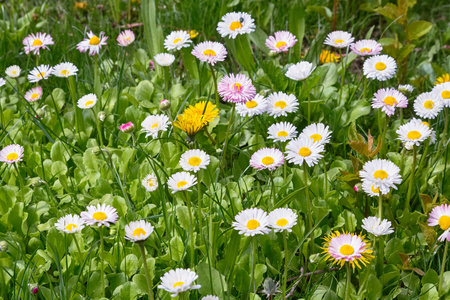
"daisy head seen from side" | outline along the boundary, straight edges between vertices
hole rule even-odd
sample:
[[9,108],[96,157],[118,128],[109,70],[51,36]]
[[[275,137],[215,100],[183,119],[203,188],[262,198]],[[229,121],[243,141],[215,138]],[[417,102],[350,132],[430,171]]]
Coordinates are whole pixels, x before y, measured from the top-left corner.
[[189,191],[189,189],[197,183],[197,180],[195,176],[190,174],[190,173],[183,171],[185,172],[179,172],[174,174],[169,178],[167,183],[170,189],[174,193],[181,191]]
[[293,80],[300,81],[305,79],[308,78],[315,69],[315,68],[312,63],[306,62],[307,61],[303,61],[289,67],[288,71],[286,72],[285,76]]
[[141,220],[137,221],[133,221],[126,225],[125,226],[125,238],[133,242],[145,241],[150,235],[153,232],[154,228],[150,223],[144,220]]
[[93,107],[94,107],[98,100],[96,95],[92,93],[91,93],[84,96],[78,100],[77,105],[80,109],[89,109]]
[[154,56],[154,61],[159,65],[164,67],[165,66],[171,66],[175,59],[175,56],[171,54],[167,53],[159,53]]
[[281,122],[273,124],[268,128],[268,138],[273,140],[276,141],[284,142],[292,139],[297,137],[297,128],[292,124],[288,122]]
[[399,128],[396,132],[398,135],[398,139],[404,143],[409,143],[413,145],[418,146],[429,137],[430,137],[431,133],[429,126],[425,125],[421,120],[417,119],[413,119],[405,124],[399,127]]
[[15,78],[19,77],[21,72],[21,68],[20,67],[16,65],[11,65],[13,66],[9,66],[5,71],[6,75],[11,78]]
[[43,79],[47,79],[51,76],[53,72],[53,68],[48,65],[40,65],[31,70],[28,76],[27,77],[30,82],[33,83],[37,82]]
[[81,217],[77,215],[72,215],[70,214],[63,217],[59,218],[55,224],[55,227],[60,231],[67,233],[74,233],[82,230],[85,226],[85,224]]
[[353,53],[359,56],[377,55],[380,54],[383,48],[382,48],[381,44],[374,40],[360,40],[355,43],[351,44],[350,48]]
[[274,231],[277,232],[285,231],[290,232],[292,231],[292,227],[296,225],[298,216],[297,215],[292,209],[286,208],[278,208],[269,213],[268,217],[269,221],[269,227],[273,228]]
[[134,33],[131,30],[127,29],[129,30],[122,31],[118,36],[116,40],[117,40],[119,46],[124,47],[125,47],[129,45],[134,42],[135,38],[135,37]]
[[41,99],[43,91],[41,87],[36,87],[32,88],[25,93],[24,98],[29,102],[34,102],[40,99]]
[[191,46],[192,40],[191,42],[190,36],[188,32],[183,30],[178,30],[180,31],[172,31],[166,38],[164,42],[164,47],[169,51],[174,49],[179,50],[185,47],[187,47]]
[[267,99],[263,96],[260,94],[256,94],[254,98],[244,103],[240,103],[236,105],[236,110],[238,114],[242,117],[246,117],[246,116],[250,117],[263,114],[266,110],[267,106]]
[[375,236],[380,236],[387,235],[394,232],[393,228],[391,226],[391,222],[385,219],[381,220],[381,219],[377,217],[372,216],[364,219],[362,221],[363,224],[362,227],[364,229]]
[[80,215],[86,224],[91,226],[96,225],[99,227],[103,225],[108,227],[112,224],[116,223],[118,216],[117,212],[115,208],[109,205],[103,204],[97,204],[97,206],[92,206],[94,205],[87,206],[87,211],[83,211]]
[[351,43],[353,43],[354,39],[350,33],[343,31],[334,31],[330,33],[329,33],[326,39],[325,40],[324,44],[334,47],[339,48],[344,48],[348,47]]
[[146,133],[145,137],[151,136],[155,139],[158,138],[158,134],[160,131],[165,132],[170,124],[171,124],[168,117],[164,114],[158,114],[160,115],[155,115],[147,116],[141,124],[142,128],[141,130],[145,132]]
[[223,44],[216,42],[206,41],[200,43],[195,46],[191,53],[194,56],[201,61],[206,62],[214,66],[217,62],[224,61],[227,56],[227,51]]
[[270,232],[270,228],[267,227],[269,223],[268,222],[268,218],[267,214],[264,210],[257,208],[250,208],[240,212],[235,216],[235,220],[232,224],[235,230],[239,230],[239,234],[247,236],[254,236],[258,234],[266,234]]
[[176,297],[180,293],[184,292],[191,289],[198,289],[202,286],[198,285],[195,285],[194,282],[199,276],[194,272],[189,269],[184,269],[178,268],[178,269],[167,271],[161,278],[161,283],[157,288],[162,289],[172,294],[171,297]]
[[305,137],[313,140],[314,143],[318,143],[324,145],[328,143],[329,143],[332,131],[330,131],[328,126],[327,126],[322,123],[314,123],[304,128],[300,135],[300,137]]
[[57,76],[58,77],[63,77],[67,78],[70,76],[77,75],[78,69],[75,65],[69,62],[64,62],[66,63],[61,63],[57,65],[53,68],[53,75]]
[[270,94],[267,98],[268,102],[267,111],[268,114],[274,117],[285,116],[289,113],[297,112],[299,105],[297,98],[292,94],[286,94],[282,92],[275,92]]
[[291,48],[294,46],[297,41],[296,37],[290,32],[288,31],[279,31],[274,33],[274,36],[270,36],[266,39],[265,43],[266,45],[269,49],[278,53],[282,52],[286,52]]

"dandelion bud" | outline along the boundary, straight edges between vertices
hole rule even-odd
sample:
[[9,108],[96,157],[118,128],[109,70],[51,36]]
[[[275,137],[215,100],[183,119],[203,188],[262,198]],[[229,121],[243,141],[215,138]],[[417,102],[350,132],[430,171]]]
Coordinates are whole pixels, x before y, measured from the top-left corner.
[[103,122],[106,118],[106,112],[102,111],[100,111],[97,116],[100,121]]
[[5,252],[7,251],[9,246],[7,242],[5,241],[1,241],[0,244],[0,252]]
[[170,109],[171,105],[170,101],[166,100],[168,99],[164,99],[160,101],[159,109],[162,111],[166,111]]
[[125,133],[132,133],[134,131],[135,127],[133,123],[132,122],[128,122],[128,123],[123,124],[120,126],[119,127],[120,130]]

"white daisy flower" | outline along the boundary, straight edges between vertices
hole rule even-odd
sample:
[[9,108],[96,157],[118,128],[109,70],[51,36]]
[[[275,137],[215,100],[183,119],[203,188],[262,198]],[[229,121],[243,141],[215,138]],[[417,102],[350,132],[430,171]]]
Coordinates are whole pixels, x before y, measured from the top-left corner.
[[32,88],[25,93],[24,98],[29,102],[33,102],[39,100],[42,96],[42,94],[43,92],[41,87],[35,87],[33,88]]
[[313,139],[306,137],[300,137],[289,141],[286,147],[286,157],[287,161],[301,166],[305,161],[310,167],[318,163],[318,160],[324,156],[321,154],[324,150],[324,145],[320,143],[314,143]]
[[363,169],[359,172],[359,176],[362,178],[363,182],[368,181],[374,184],[374,189],[379,188],[383,195],[389,193],[391,187],[392,188],[397,189],[396,184],[400,184],[402,181],[401,175],[399,174],[400,170],[395,164],[390,161],[383,159],[375,159],[364,164]]
[[292,124],[288,122],[280,122],[278,123],[272,124],[268,129],[268,138],[273,140],[276,141],[284,142],[292,139],[297,137],[297,131],[296,127]]
[[106,41],[108,37],[104,35],[106,33],[102,32],[101,31],[99,36],[96,35],[91,31],[87,33],[88,38],[82,41],[77,44],[77,48],[80,52],[84,53],[88,51],[90,56],[97,54],[99,54],[99,52],[102,47],[103,46],[107,45]]
[[77,103],[77,106],[82,109],[89,109],[93,107],[94,107],[98,100],[96,95],[92,93],[88,94],[79,99]]
[[293,80],[300,81],[305,79],[309,77],[311,73],[315,70],[315,67],[313,67],[313,64],[305,61],[303,61],[289,67],[288,71],[286,72],[285,76]]
[[179,163],[181,167],[182,167],[184,171],[192,171],[196,173],[197,172],[201,169],[207,169],[205,168],[209,165],[210,159],[210,157],[205,151],[197,149],[193,149],[195,150],[189,150],[183,153],[181,156]]
[[243,234],[246,236],[254,236],[258,234],[265,234],[269,233],[271,229],[267,227],[269,224],[269,220],[267,214],[264,210],[257,208],[249,208],[238,213],[235,217],[235,222],[231,223],[234,229],[239,231],[239,234]]
[[268,103],[267,104],[267,99],[263,96],[259,94],[256,94],[254,98],[244,103],[237,103],[236,106],[236,110],[238,114],[242,117],[246,116],[250,117],[263,114],[266,110]]
[[391,226],[391,222],[385,219],[381,220],[380,218],[371,216],[364,219],[362,221],[363,224],[362,227],[364,229],[375,236],[380,236],[387,235],[394,232],[393,228]]
[[350,45],[350,48],[353,53],[359,56],[377,55],[380,54],[383,48],[382,48],[381,44],[374,40],[361,40]]
[[436,141],[436,131],[432,129],[429,123],[425,121],[423,121],[420,123],[426,126],[430,129],[431,133],[429,137],[430,143],[430,144],[434,144]]
[[396,90],[392,88],[386,89],[381,89],[376,92],[372,101],[372,108],[381,108],[383,112],[385,112],[387,116],[392,116],[395,112],[395,108],[398,107],[402,108],[406,108],[408,104],[408,101],[405,95]]
[[45,49],[49,50],[48,45],[53,45],[54,43],[51,36],[46,33],[42,33],[38,32],[40,33],[32,34],[28,35],[23,41],[24,49],[25,53],[28,54],[31,52],[36,55],[39,55],[40,49]]
[[329,130],[329,127],[321,123],[314,123],[304,128],[299,137],[301,138],[304,137],[312,139],[314,143],[319,143],[323,145],[329,143],[332,131]]
[[324,44],[332,46],[338,48],[344,48],[348,47],[351,43],[353,43],[354,39],[350,33],[342,31],[334,31],[330,33],[329,33],[326,39],[325,40]]
[[168,50],[176,49],[179,50],[183,48],[184,47],[189,47],[192,42],[190,38],[190,36],[188,32],[183,30],[178,30],[180,31],[172,31],[166,38],[164,42],[164,47]]
[[203,297],[202,296],[201,300],[220,300],[220,298],[216,296],[210,295],[208,295]]
[[104,225],[108,227],[112,224],[116,223],[118,216],[117,212],[115,208],[111,206],[103,204],[97,204],[97,206],[87,206],[87,211],[83,211],[80,215],[86,224],[91,226],[97,224],[99,228],[100,226]]
[[67,78],[70,76],[77,75],[78,69],[75,65],[69,62],[65,62],[57,65],[53,68],[53,75],[54,75],[58,77],[63,77]]
[[16,65],[13,65],[9,67],[5,70],[6,75],[11,78],[15,78],[19,77],[21,72],[21,68],[20,67]]
[[423,124],[421,120],[415,118],[407,123],[399,127],[399,128],[396,132],[399,136],[397,139],[401,140],[404,143],[411,143],[414,145],[419,146],[421,142],[425,141],[431,134],[431,130],[427,125]]
[[6,81],[2,78],[0,78],[0,87],[1,87],[6,84]]
[[52,75],[53,69],[48,65],[41,65],[39,66],[34,68],[27,77],[30,82],[32,83],[37,82],[43,79],[48,79],[48,77]]
[[151,115],[145,118],[141,125],[143,128],[141,131],[147,132],[146,133],[145,137],[152,136],[152,138],[158,138],[158,132],[161,131],[166,132],[167,128],[171,123],[166,115],[162,114],[158,114],[160,115]]
[[414,102],[414,110],[416,114],[422,118],[430,119],[434,119],[442,110],[444,106],[444,102],[438,97],[436,97],[436,93],[430,92],[428,93],[423,93],[419,95]]
[[252,32],[255,30],[255,26],[254,21],[251,16],[247,13],[243,12],[230,12],[222,17],[222,21],[218,23],[217,30],[222,37],[228,37],[234,39],[236,38],[238,34],[247,34]]
[[289,113],[296,112],[298,109],[299,104],[297,98],[292,94],[288,95],[282,92],[274,92],[267,97],[268,102],[267,113],[274,117],[285,116]]
[[450,82],[445,82],[435,86],[432,91],[435,95],[435,97],[441,100],[446,107],[450,107]]
[[[362,182],[362,188],[365,193],[371,197],[379,197],[379,193],[380,191],[378,187],[371,181],[370,180],[366,180]],[[388,190],[383,193],[382,191],[383,196],[384,195],[389,193],[389,190]]]
[[398,86],[398,90],[402,93],[406,94],[411,93],[414,91],[414,87],[413,86],[409,84],[404,84],[406,85],[400,85]]
[[16,144],[12,144],[3,148],[0,152],[0,161],[5,163],[10,164],[21,161],[24,154],[24,148],[20,145]]
[[442,205],[434,207],[429,216],[428,222],[428,226],[439,226],[445,232],[437,239],[442,242],[445,240],[450,242],[450,205],[446,204],[442,204]]
[[227,51],[223,44],[216,42],[207,41],[198,44],[194,48],[191,53],[193,55],[201,61],[207,62],[213,66],[220,61],[224,61],[227,55]]
[[274,36],[270,36],[266,39],[265,43],[266,45],[269,49],[278,53],[283,52],[287,52],[290,48],[294,46],[297,41],[296,37],[291,32],[287,31],[279,31],[274,33]]
[[395,60],[391,57],[387,55],[378,55],[371,57],[364,62],[363,68],[363,72],[366,77],[370,79],[375,79],[381,81],[385,81],[391,78],[395,75],[397,67]]
[[82,230],[85,226],[85,224],[83,220],[77,215],[72,215],[70,214],[63,217],[59,218],[55,224],[56,229],[63,232],[68,233],[74,233]]
[[174,61],[175,60],[175,56],[171,54],[167,53],[159,53],[154,56],[154,60],[158,65],[163,66],[170,66]]
[[135,37],[134,33],[130,30],[124,30],[126,31],[122,31],[118,36],[116,40],[117,41],[119,46],[124,47],[128,46],[129,45],[134,42],[135,38]]
[[169,187],[172,191],[172,193],[175,193],[179,191],[189,191],[189,188],[193,186],[197,183],[197,180],[195,176],[187,172],[179,172],[174,174],[169,178],[167,183]]
[[250,166],[256,169],[261,170],[267,169],[272,171],[284,164],[284,157],[283,153],[279,150],[274,148],[262,148],[254,153],[251,157],[250,162]]
[[125,226],[125,238],[133,242],[144,241],[149,237],[152,232],[153,232],[154,228],[150,223],[145,221],[146,220],[140,220],[136,221],[133,221],[126,225]]
[[297,215],[292,209],[286,208],[278,208],[269,213],[268,217],[269,221],[269,227],[273,228],[275,232],[280,232],[285,230],[289,232],[293,231],[292,230],[292,227],[296,225],[298,216]]
[[194,285],[194,281],[198,278],[197,274],[189,269],[184,269],[178,268],[175,270],[171,270],[165,273],[161,279],[161,283],[157,288],[162,289],[172,294],[171,297],[176,297],[180,293],[184,292],[191,289],[198,289],[202,286],[198,285]]
[[141,182],[145,189],[149,192],[155,191],[156,190],[158,186],[158,182],[157,177],[153,174],[148,174]]

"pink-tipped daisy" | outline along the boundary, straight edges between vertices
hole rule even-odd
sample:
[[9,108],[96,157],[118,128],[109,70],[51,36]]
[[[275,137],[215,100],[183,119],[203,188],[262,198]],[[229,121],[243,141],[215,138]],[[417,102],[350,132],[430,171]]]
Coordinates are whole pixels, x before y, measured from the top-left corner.
[[108,227],[112,224],[116,223],[118,216],[117,212],[115,208],[109,205],[101,204],[103,205],[97,204],[97,206],[93,206],[91,205],[87,207],[87,211],[83,211],[80,215],[86,224],[91,226],[97,224],[100,228],[100,226],[104,225]]
[[32,88],[25,93],[24,98],[29,102],[33,102],[38,100],[41,99],[43,91],[41,87],[36,87]]
[[330,33],[329,33],[324,43],[324,44],[329,45],[333,47],[340,48],[344,48],[348,47],[351,43],[353,43],[354,39],[350,33],[342,31],[334,31]]
[[131,30],[127,29],[129,30],[122,31],[117,38],[118,45],[122,47],[125,47],[129,45],[134,42],[135,38],[135,37],[134,33]]
[[279,31],[274,33],[274,36],[270,36],[266,39],[265,43],[266,45],[269,49],[278,53],[283,52],[287,52],[290,48],[294,46],[297,41],[296,37],[290,32],[288,31]]
[[223,44],[216,42],[207,41],[198,44],[195,46],[191,53],[193,55],[201,61],[209,63],[213,66],[220,61],[224,61],[227,55],[227,51]]
[[0,161],[5,163],[10,164],[17,162],[22,161],[22,157],[24,156],[24,148],[20,145],[16,144],[12,144],[3,148],[0,152]]
[[77,48],[80,52],[84,53],[88,51],[90,56],[97,54],[99,54],[99,52],[102,47],[102,46],[107,45],[106,40],[109,38],[103,34],[105,34],[104,32],[100,32],[99,36],[96,35],[91,31],[87,33],[88,38],[85,39],[77,44]]
[[359,56],[377,55],[380,54],[383,48],[382,48],[381,44],[374,40],[361,40],[350,45],[350,48],[353,53]]
[[49,34],[45,33],[39,33],[33,34],[28,35],[23,41],[24,49],[24,50],[27,55],[31,52],[36,55],[40,55],[40,49],[45,49],[49,50],[48,45],[53,45],[54,43],[52,38]]
[[429,226],[435,226],[439,225],[439,227],[445,232],[437,239],[441,242],[445,240],[450,241],[450,205],[446,204],[442,204],[442,205],[434,207],[429,216],[428,223]]
[[256,90],[252,83],[251,79],[247,76],[243,74],[232,74],[224,76],[218,85],[218,91],[223,100],[234,103],[244,103],[254,98],[256,94]]
[[396,107],[402,108],[406,108],[408,104],[408,101],[405,95],[396,90],[392,88],[386,89],[381,89],[376,92],[372,100],[372,108],[381,108],[383,112],[385,112],[387,116],[392,116],[395,112]]
[[250,162],[250,166],[256,169],[261,170],[267,169],[273,171],[284,163],[284,157],[283,153],[279,150],[274,148],[262,148],[254,153],[251,157]]
[[119,126],[119,130],[125,133],[129,133],[134,131],[135,126],[134,125],[132,122],[127,122],[129,123],[125,123]]

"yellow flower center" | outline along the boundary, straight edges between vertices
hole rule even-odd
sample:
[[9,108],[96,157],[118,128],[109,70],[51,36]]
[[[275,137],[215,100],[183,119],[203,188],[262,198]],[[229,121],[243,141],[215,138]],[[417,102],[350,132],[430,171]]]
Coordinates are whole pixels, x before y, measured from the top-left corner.
[[67,70],[63,70],[59,73],[65,76],[68,75],[69,72]]
[[450,226],[450,217],[446,215],[444,215],[439,218],[438,223],[442,230],[447,230]]
[[177,184],[177,188],[181,188],[189,183],[185,182],[187,181],[181,180],[183,181],[179,181]]
[[258,105],[256,101],[252,100],[248,101],[245,103],[245,104],[247,108],[253,108],[257,106]]
[[182,41],[180,38],[178,38],[174,40],[173,43],[176,44]]
[[74,227],[75,228],[79,228],[78,227],[77,225],[72,223],[73,224],[68,224],[65,228],[70,231],[72,231]]
[[240,83],[235,83],[232,85],[232,89],[236,92],[241,92],[243,87]]
[[341,245],[340,251],[342,255],[352,255],[354,252],[354,248],[350,245],[343,245],[342,247]]
[[362,53],[367,52],[367,53],[371,51],[371,49],[367,48],[364,48],[360,49],[361,54]]
[[34,93],[31,95],[31,99],[35,99],[40,95],[38,93]]
[[343,43],[343,40],[341,39],[337,39],[336,41],[335,39],[335,44],[339,44]]
[[299,155],[300,155],[304,157],[310,156],[311,155],[311,151],[310,149],[306,147],[303,147],[299,149]]
[[147,183],[150,187],[154,187],[155,185],[153,181],[155,181],[153,179],[149,179],[147,182]]
[[157,128],[159,125],[159,123],[156,123],[152,125],[151,128]]
[[203,55],[211,56],[215,56],[216,55],[215,51],[211,50],[213,49],[208,49],[204,51],[203,50]]
[[386,105],[393,106],[395,104],[397,104],[397,102],[395,98],[391,96],[387,96],[384,100],[384,102]]
[[174,283],[173,287],[176,288],[174,287],[178,287],[184,284],[185,283],[181,281],[179,282]]
[[235,31],[237,29],[239,29],[243,27],[242,23],[239,21],[235,21],[231,23],[230,26],[230,30]]
[[408,131],[407,138],[410,139],[415,140],[420,138],[421,137],[421,133],[417,131],[410,131],[409,133]]
[[443,91],[441,94],[442,98],[446,99],[450,99],[450,91],[446,90],[447,91]]
[[277,108],[281,108],[282,109],[286,107],[287,105],[285,101],[277,101],[274,106]]
[[16,72],[15,70],[11,72],[15,75],[17,74],[17,71]]
[[377,62],[375,65],[375,69],[379,71],[384,71],[382,70],[386,69],[386,64],[385,64],[382,62]]
[[39,72],[41,73],[37,74],[38,79],[39,78],[44,77],[46,73],[44,72]]
[[7,160],[14,160],[18,159],[18,154],[13,152],[14,153],[9,153],[6,157]]
[[189,157],[188,163],[189,165],[194,166],[199,166],[202,161],[199,157],[191,157],[190,159]]
[[265,165],[269,165],[273,163],[274,161],[275,160],[271,157],[269,156],[265,156],[267,157],[262,158],[262,163]]
[[254,219],[252,219],[247,222],[246,226],[249,230],[253,230],[259,227],[260,223],[256,220]]
[[98,45],[100,43],[100,39],[96,36],[94,36],[90,38],[89,43],[91,45]]
[[137,229],[133,230],[133,236],[145,235],[146,233],[144,229],[140,228],[135,228]]
[[39,46],[43,45],[42,41],[38,39],[35,39],[32,44],[32,46]]
[[86,107],[94,103],[94,101],[90,100],[88,101],[86,101],[85,106]]
[[279,137],[287,137],[288,135],[289,134],[285,131],[279,131],[277,135]]
[[374,176],[376,179],[380,179],[382,180],[388,178],[388,173],[386,171],[382,170],[377,170],[376,172],[375,170]]
[[425,122],[421,122],[421,124],[427,126],[429,128],[430,128],[430,124],[429,123],[424,121]]
[[430,100],[428,100],[424,103],[424,107],[427,109],[432,109],[434,106],[434,102]]
[[107,217],[105,213],[103,212],[95,212],[93,215],[93,219],[98,220],[102,220],[102,221],[106,219]]
[[379,192],[379,188],[374,188],[374,185],[372,185],[371,188],[372,192],[376,193],[377,195]]
[[282,227],[286,226],[288,223],[289,222],[285,219],[284,218],[277,220],[276,225]]
[[280,41],[276,43],[276,47],[279,48],[281,48],[287,45],[287,43],[283,41]]
[[317,142],[321,140],[322,138],[322,136],[321,135],[316,133],[316,134],[311,135],[310,138],[313,139],[314,142]]

